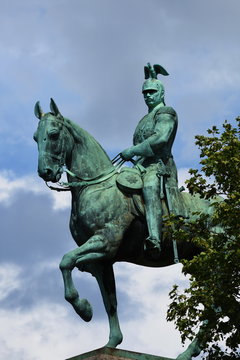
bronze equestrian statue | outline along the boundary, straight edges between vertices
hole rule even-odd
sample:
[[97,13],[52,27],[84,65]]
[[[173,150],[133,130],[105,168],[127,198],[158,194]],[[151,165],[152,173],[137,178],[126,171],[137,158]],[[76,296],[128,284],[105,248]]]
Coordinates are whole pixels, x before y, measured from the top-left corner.
[[[177,188],[177,173],[171,152],[177,125],[177,115],[173,109],[164,105],[162,86],[153,74],[144,84],[143,93],[150,111],[142,120],[137,127],[134,138],[134,146],[122,152],[120,157],[128,159],[135,155],[140,156],[133,169],[114,165],[98,142],[77,124],[62,116],[55,102],[51,99],[50,112],[44,114],[38,101],[35,106],[35,114],[39,120],[38,127],[34,135],[39,150],[38,167],[38,174],[46,182],[59,183],[63,170],[67,172],[68,183],[61,184],[60,189],[70,191],[72,196],[72,205],[70,221],[70,231],[78,247],[63,256],[60,266],[64,283],[65,297],[83,320],[90,321],[92,317],[92,308],[88,301],[80,297],[72,278],[72,272],[74,268],[91,273],[98,282],[109,321],[110,332],[107,346],[115,347],[121,343],[123,337],[119,325],[113,264],[119,260],[150,267],[163,267],[175,264],[172,238],[168,232],[163,231],[162,215],[167,216],[172,212],[182,216],[193,211],[210,212],[209,202],[184,192],[179,192]],[[178,241],[177,250],[179,260],[188,259],[199,253],[200,249],[190,242]],[[185,353],[177,358],[183,360],[189,360],[200,351],[194,341]],[[156,209],[152,210],[151,196],[159,201]],[[149,209],[147,209],[147,222],[145,216],[144,202],[149,201]],[[151,91],[156,90],[155,95],[159,104],[155,105]],[[156,84],[156,89],[148,88]],[[148,178],[151,183],[148,190]]]

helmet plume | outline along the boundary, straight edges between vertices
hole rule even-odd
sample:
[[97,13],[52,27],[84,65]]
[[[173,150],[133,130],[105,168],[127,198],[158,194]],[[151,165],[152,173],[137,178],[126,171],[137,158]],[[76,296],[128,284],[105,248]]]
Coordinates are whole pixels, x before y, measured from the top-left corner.
[[160,74],[165,76],[169,75],[168,73],[161,65],[157,64],[156,64],[152,66],[151,65],[150,63],[147,63],[147,67],[146,65],[144,68],[145,79],[150,79],[148,78],[157,79],[157,75]]

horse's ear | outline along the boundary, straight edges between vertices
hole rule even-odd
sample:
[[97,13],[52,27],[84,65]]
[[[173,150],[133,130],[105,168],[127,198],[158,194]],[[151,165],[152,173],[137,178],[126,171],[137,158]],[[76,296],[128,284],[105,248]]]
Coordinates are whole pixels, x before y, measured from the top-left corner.
[[35,116],[39,119],[41,119],[42,118],[44,114],[41,108],[39,100],[35,105],[34,110]]
[[62,118],[62,116],[54,100],[51,98],[50,105],[50,109],[52,113],[56,116],[60,115]]

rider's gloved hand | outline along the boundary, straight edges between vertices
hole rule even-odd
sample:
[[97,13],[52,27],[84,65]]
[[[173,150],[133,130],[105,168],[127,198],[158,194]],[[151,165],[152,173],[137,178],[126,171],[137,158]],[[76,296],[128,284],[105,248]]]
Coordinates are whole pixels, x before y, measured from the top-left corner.
[[154,155],[154,153],[148,139],[147,139],[143,141],[143,142],[126,149],[121,152],[120,155],[124,160],[129,160],[133,158],[134,156],[147,157],[153,157]]
[[134,156],[135,155],[133,151],[133,147],[129,147],[131,148],[128,148],[124,150],[120,153],[120,155],[122,158],[122,159],[127,161],[128,160],[132,159]]

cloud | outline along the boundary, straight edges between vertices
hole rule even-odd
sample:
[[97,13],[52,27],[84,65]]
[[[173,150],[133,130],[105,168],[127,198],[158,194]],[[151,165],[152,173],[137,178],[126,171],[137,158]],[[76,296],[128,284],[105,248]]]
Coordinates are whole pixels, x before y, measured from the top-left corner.
[[31,308],[26,311],[22,311],[16,308],[5,310],[0,310],[1,327],[0,332],[0,359],[36,360],[59,359],[65,359],[86,351],[92,349],[94,342],[98,348],[104,343],[104,333],[105,325],[99,321],[94,327],[88,324],[88,327],[80,321],[72,320],[66,307],[52,303],[44,302],[42,304],[38,304],[33,308]]
[[0,202],[6,206],[12,205],[18,193],[28,193],[38,195],[47,195],[51,200],[53,204],[53,210],[63,210],[69,208],[71,199],[70,194],[65,192],[57,193],[47,188],[42,180],[38,179],[37,175],[26,175],[21,177],[17,177],[12,171],[6,170],[4,171],[0,171]]
[[173,324],[166,321],[167,305],[169,302],[168,293],[176,282],[181,288],[186,287],[188,283],[186,278],[181,273],[181,265],[176,265],[159,269],[159,268],[152,269],[129,264],[115,264],[115,270],[117,281],[117,287],[119,291],[129,297],[130,303],[130,308],[126,310],[126,305],[119,302],[120,314],[126,312],[129,317],[124,318],[123,327],[124,333],[126,330],[126,335],[124,344],[127,349],[130,346],[132,350],[162,355],[168,357],[175,357],[181,351],[180,344],[180,337]]
[[13,178],[15,177],[12,171],[2,171],[0,174],[0,202],[4,204],[9,206],[13,202],[14,198],[14,194],[15,196],[19,191],[24,192],[42,193],[39,184],[32,176],[27,176],[20,178]]
[[21,288],[22,283],[21,276],[21,268],[15,264],[6,263],[2,263],[1,265],[0,263],[0,302],[6,298],[14,291]]
[[[50,299],[46,300],[39,297],[31,307],[21,308],[13,302],[11,307],[0,310],[1,327],[0,332],[1,345],[0,350],[0,358],[5,358],[23,360],[44,360],[52,358],[67,358],[103,346],[108,337],[108,329],[107,318],[105,314],[104,318],[94,318],[91,323],[85,323],[78,317],[67,303],[61,304]],[[167,294],[173,282],[180,279],[184,283],[183,276],[179,276],[181,269],[179,265],[162,269],[148,269],[128,264],[117,264],[116,268],[117,286],[120,292],[125,293],[125,298],[121,295],[119,299],[119,311],[120,321],[124,335],[124,341],[121,347],[129,350],[146,352],[164,356],[174,356],[181,351],[179,336],[172,325],[166,324],[165,316],[166,312]],[[128,317],[122,316],[128,306]]]
[[[57,208],[50,195],[52,191],[42,191],[38,183],[34,183],[33,178],[26,176],[19,179],[8,173],[1,173],[1,193],[6,193],[0,204],[1,232],[0,253],[0,274],[3,278],[0,282],[0,294],[1,308],[6,310],[15,309],[26,311],[34,308],[36,303],[47,302],[58,304],[65,304],[62,277],[58,266],[63,255],[77,246],[71,237],[69,229],[69,208]],[[94,307],[96,319],[103,316],[101,300],[99,306],[99,292],[95,280],[92,276],[76,271],[74,275],[83,297],[88,297]]]
[[[13,263],[18,266],[25,266],[25,270],[31,274],[35,266],[38,267],[39,262],[47,261],[51,263],[57,259],[59,263],[63,254],[75,246],[74,241],[72,241],[68,226],[69,218],[69,208],[58,210],[54,209],[55,205],[51,198],[51,192],[41,188],[40,184],[31,176],[27,176],[20,178],[13,177],[9,174],[1,173],[0,181],[1,195],[0,209],[1,225],[0,261],[4,263]],[[49,271],[50,268],[45,267],[45,271]],[[23,276],[27,277],[24,271]]]

